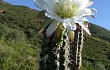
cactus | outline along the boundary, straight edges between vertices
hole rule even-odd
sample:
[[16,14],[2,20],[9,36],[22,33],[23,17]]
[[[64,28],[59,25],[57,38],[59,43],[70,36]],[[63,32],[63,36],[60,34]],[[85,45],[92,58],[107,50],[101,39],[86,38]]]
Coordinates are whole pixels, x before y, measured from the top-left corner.
[[56,50],[55,46],[56,46],[54,42],[52,40],[53,38],[52,37],[49,39],[47,39],[46,35],[45,31],[46,32],[44,29],[43,34],[43,43],[44,43],[41,48],[42,50],[42,52],[40,54],[41,58],[40,65],[40,70],[56,70],[57,66],[57,61],[56,63],[57,59]]
[[43,34],[43,42],[44,44],[42,46],[41,58],[40,65],[40,70],[80,70],[81,62],[81,53],[83,45],[83,31],[80,26],[80,29],[79,29],[75,31],[75,35],[73,36],[75,36],[73,41],[71,42],[69,41],[68,36],[68,30],[65,30],[63,37],[63,39],[61,43],[61,45],[57,45],[55,41],[54,40],[54,35],[56,34],[54,34],[49,38],[46,37],[46,33],[44,32],[46,32],[44,29]]
[[[80,70],[81,62],[81,53],[83,45],[83,32],[82,28],[78,25],[77,26],[77,30],[73,31],[75,32],[71,31],[70,31],[66,29],[63,27],[61,26],[63,25],[59,25],[54,33],[48,38],[47,39],[46,32],[46,31],[49,25],[52,20],[51,20],[47,18],[48,21],[47,22],[45,28],[43,27],[40,32],[42,32],[43,34],[43,46],[42,44],[41,48],[40,59],[41,57],[40,64],[40,69],[38,70]],[[45,16],[44,17],[45,19]],[[43,29],[43,32],[42,31]],[[71,33],[72,32],[74,33]]]

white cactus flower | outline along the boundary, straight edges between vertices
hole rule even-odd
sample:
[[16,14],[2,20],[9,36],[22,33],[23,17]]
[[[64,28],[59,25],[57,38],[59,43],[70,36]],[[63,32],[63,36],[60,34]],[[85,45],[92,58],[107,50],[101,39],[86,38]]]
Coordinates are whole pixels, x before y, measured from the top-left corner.
[[[89,6],[93,4],[94,3],[88,0],[34,0],[37,6],[38,7],[42,10],[45,10],[46,11],[45,14],[47,17],[51,17],[50,18],[55,20],[56,21],[57,21],[55,25],[55,22],[52,26],[54,27],[54,29],[58,26],[57,24],[58,22],[62,23],[65,28],[69,30],[76,30],[76,23],[78,23],[82,28],[83,29],[90,35],[92,34],[90,32],[86,25],[83,24],[84,21],[88,21],[85,16],[89,16],[94,15],[94,14],[96,11],[96,10],[92,8],[93,9],[88,8]],[[51,34],[56,30],[52,30],[53,31],[49,33]]]

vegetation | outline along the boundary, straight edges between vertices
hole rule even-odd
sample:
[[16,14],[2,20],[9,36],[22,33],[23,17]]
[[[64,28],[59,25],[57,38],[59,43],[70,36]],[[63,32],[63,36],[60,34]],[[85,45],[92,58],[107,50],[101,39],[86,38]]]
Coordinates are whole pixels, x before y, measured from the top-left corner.
[[[43,24],[44,18],[41,18],[37,19],[37,15],[38,13],[36,10],[28,8],[29,7],[21,6],[14,6],[6,3],[1,5],[0,6],[0,10],[4,10],[7,12],[4,14],[0,13],[0,70],[38,70],[39,66],[39,59],[40,61],[39,55],[42,42],[42,37],[37,35],[38,30],[40,25]],[[89,35],[85,34],[84,45],[82,53],[83,59],[83,64],[81,68],[81,70],[110,70],[110,31],[94,24],[91,24],[91,28],[90,28],[92,35],[93,36],[87,36]]]

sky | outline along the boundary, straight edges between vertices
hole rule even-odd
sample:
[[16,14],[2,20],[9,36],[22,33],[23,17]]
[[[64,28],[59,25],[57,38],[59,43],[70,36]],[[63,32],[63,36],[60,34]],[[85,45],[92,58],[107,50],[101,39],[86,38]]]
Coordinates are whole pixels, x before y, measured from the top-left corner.
[[[95,3],[91,6],[90,7],[90,8],[94,8],[97,9],[97,13],[94,14],[95,18],[96,19],[91,18],[87,18],[89,19],[89,22],[93,23],[100,26],[105,28],[109,30],[110,30],[110,0],[90,0],[94,2]],[[33,9],[36,9],[37,11],[37,8],[34,3],[34,0],[3,0],[6,2],[10,3],[14,5],[22,5],[27,6]]]

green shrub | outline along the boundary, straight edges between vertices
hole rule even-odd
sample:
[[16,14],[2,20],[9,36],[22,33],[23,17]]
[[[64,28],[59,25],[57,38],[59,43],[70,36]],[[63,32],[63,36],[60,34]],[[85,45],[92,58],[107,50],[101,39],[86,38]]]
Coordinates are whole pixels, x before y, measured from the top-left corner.
[[31,48],[32,45],[25,44],[21,43],[23,44],[14,44],[16,43],[7,44],[6,42],[2,41],[0,41],[0,69],[3,70],[38,70],[39,66],[39,61],[38,50],[36,49]]
[[108,70],[106,69],[104,64],[100,62],[94,62],[93,65],[94,70]]

